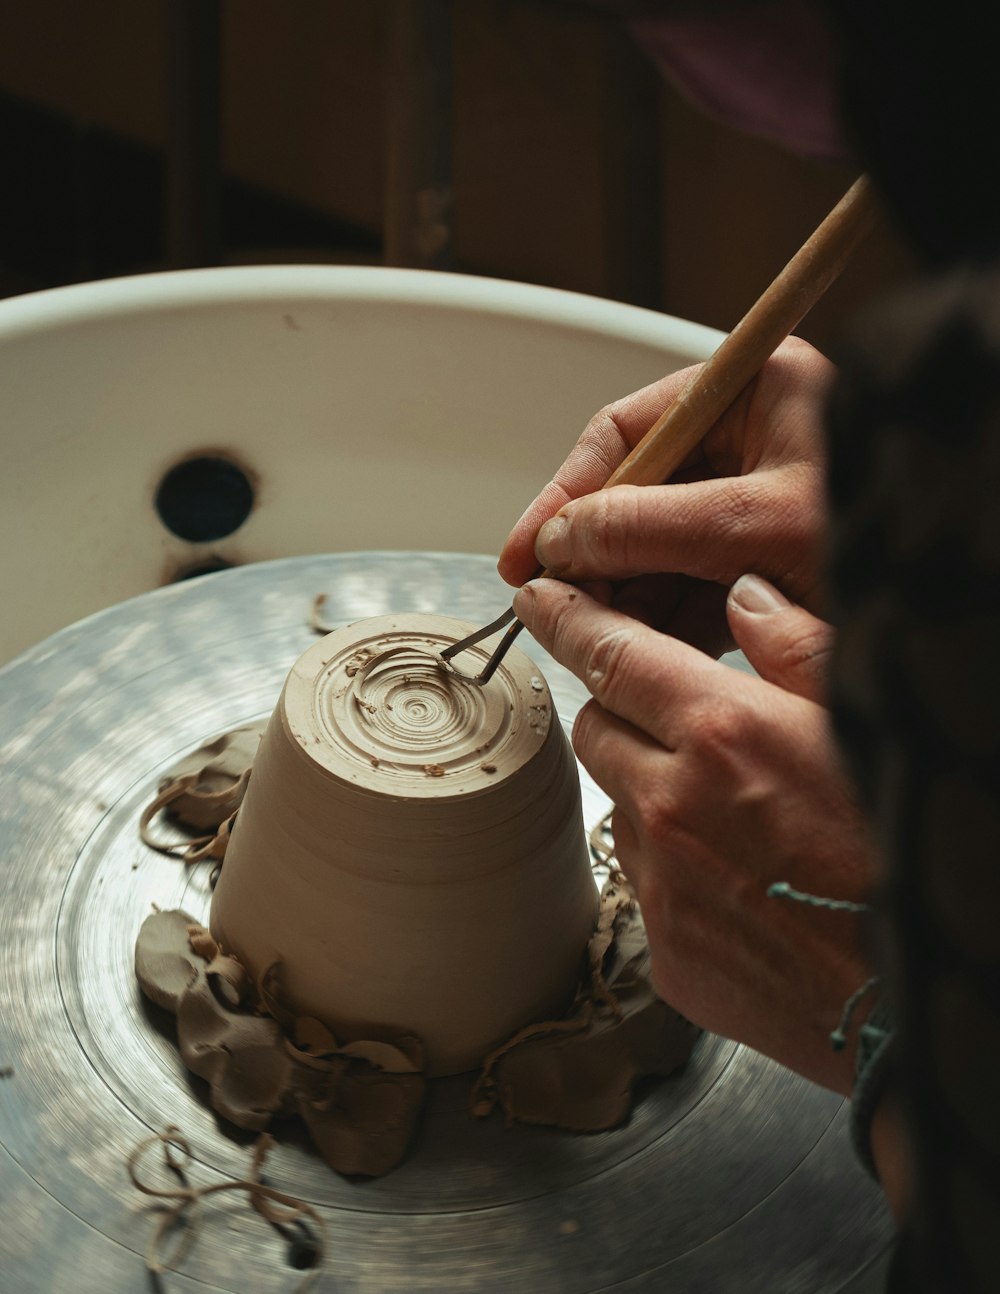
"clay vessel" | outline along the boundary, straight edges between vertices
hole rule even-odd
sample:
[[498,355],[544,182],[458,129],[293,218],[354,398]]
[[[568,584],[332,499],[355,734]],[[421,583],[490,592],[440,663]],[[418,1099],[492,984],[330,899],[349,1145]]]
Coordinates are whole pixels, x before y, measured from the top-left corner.
[[[431,1075],[463,1072],[527,1022],[549,1017],[568,1007],[597,910],[597,895],[586,846],[576,765],[539,668],[515,646],[489,684],[481,688],[442,666],[436,652],[475,627],[449,617],[411,613],[365,620],[322,638],[295,663],[265,732],[212,903],[211,933],[256,976],[277,962],[276,992],[287,1010],[321,1019],[341,1039],[390,1039],[411,1031],[424,1039]],[[477,669],[487,654],[474,649],[458,659],[467,670]]]

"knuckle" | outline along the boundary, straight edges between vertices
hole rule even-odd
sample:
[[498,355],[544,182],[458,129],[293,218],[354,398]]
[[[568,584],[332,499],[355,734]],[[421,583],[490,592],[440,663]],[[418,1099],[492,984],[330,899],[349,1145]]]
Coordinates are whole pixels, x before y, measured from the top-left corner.
[[714,697],[704,699],[690,705],[682,727],[682,738],[689,751],[708,764],[718,765],[726,763],[738,754],[743,737],[744,720],[741,710],[720,698]]
[[822,683],[826,681],[830,659],[830,642],[826,633],[810,629],[796,632],[781,647],[778,658],[778,677],[810,677]]
[[575,538],[581,559],[590,574],[618,577],[627,572],[642,569],[643,517],[641,509],[642,495],[650,493],[637,487],[622,486],[595,492],[578,504],[576,513]]
[[819,667],[823,665],[829,653],[830,645],[829,635],[826,631],[812,626],[796,630],[784,645],[782,654],[785,664],[793,668],[809,665]]
[[791,334],[781,344],[767,361],[767,367],[771,372],[786,381],[795,380],[800,381],[804,379],[814,383],[824,378],[833,371],[833,364],[825,356],[810,343]]
[[779,361],[785,360],[794,355],[821,354],[808,342],[794,334],[788,336],[775,351],[775,355]]
[[614,628],[600,635],[593,644],[587,657],[585,669],[585,681],[593,695],[604,702],[611,700],[623,690],[629,677],[629,657],[633,634],[629,628]]
[[585,462],[590,466],[602,469],[605,479],[618,464],[627,450],[627,440],[616,418],[613,406],[609,405],[599,410],[589,421],[578,443],[578,449]]

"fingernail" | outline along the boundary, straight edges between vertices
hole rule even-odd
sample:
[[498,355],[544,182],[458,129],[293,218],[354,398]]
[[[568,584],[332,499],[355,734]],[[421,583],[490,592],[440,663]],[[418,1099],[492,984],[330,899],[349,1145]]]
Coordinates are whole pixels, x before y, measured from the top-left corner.
[[566,517],[557,515],[546,522],[540,529],[536,538],[535,553],[540,563],[552,572],[557,573],[568,567],[571,560],[570,523]]
[[754,574],[745,574],[736,581],[730,590],[729,599],[744,611],[754,614],[766,615],[775,613],[788,607],[790,603],[776,588],[767,581]]
[[529,582],[516,591],[512,600],[512,607],[518,620],[527,626],[534,606],[535,592],[533,582]]

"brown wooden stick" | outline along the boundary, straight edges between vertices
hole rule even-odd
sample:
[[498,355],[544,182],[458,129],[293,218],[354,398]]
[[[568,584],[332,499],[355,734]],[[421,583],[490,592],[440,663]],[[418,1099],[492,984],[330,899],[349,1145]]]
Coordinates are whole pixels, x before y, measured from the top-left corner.
[[862,175],[854,184],[709,359],[696,373],[606,482],[604,488],[622,484],[650,485],[665,482],[762,368],[771,355],[832,284],[876,223],[877,208],[868,178]]
[[[623,484],[650,485],[665,482],[687,457],[846,266],[854,252],[875,226],[878,210],[868,179],[862,175],[854,184],[709,359],[696,373],[601,488]],[[439,653],[445,661],[510,624],[486,665],[473,681],[486,684],[523,627],[510,610],[491,624]],[[551,574],[540,568],[532,578]]]

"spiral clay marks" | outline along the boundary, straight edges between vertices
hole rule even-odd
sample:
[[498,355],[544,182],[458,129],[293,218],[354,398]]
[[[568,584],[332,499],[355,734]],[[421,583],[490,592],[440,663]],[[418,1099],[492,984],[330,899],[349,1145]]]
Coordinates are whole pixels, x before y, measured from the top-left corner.
[[510,670],[502,671],[494,685],[484,689],[450,669],[436,653],[450,641],[447,633],[419,635],[397,628],[351,649],[348,645],[333,659],[318,680],[314,696],[314,716],[324,749],[380,771],[372,786],[384,787],[386,777],[423,779],[463,774],[463,790],[495,774],[498,766],[527,755],[547,730],[551,712],[547,690],[538,678],[528,706],[529,724],[523,735],[518,680]]

